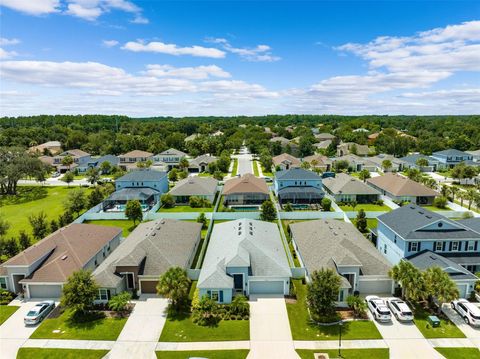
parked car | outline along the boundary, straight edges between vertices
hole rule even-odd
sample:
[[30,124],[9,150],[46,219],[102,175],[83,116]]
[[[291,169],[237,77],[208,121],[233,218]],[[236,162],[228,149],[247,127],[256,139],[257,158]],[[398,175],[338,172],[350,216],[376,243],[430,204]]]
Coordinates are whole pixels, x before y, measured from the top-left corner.
[[56,178],[60,176],[60,173],[58,172],[54,172],[51,176],[52,178]]
[[464,319],[465,323],[469,324],[473,326],[480,326],[480,310],[477,306],[465,299],[458,299],[451,303],[452,308],[457,311],[458,314]]
[[26,315],[24,318],[24,321],[25,325],[34,325],[39,323],[48,316],[48,315],[55,307],[55,302],[53,301],[45,301],[35,305]]
[[268,183],[274,182],[273,181],[273,179],[272,178],[268,176],[264,176],[263,179]]
[[324,172],[323,174],[322,172],[322,176],[323,180],[325,178],[335,178],[336,175],[335,172]]
[[396,318],[400,321],[413,321],[414,317],[412,312],[406,303],[402,300],[394,297],[395,298],[391,298],[387,299],[387,304],[389,308]]
[[369,309],[374,317],[374,319],[380,322],[387,322],[391,321],[391,312],[388,308],[384,301],[384,300],[377,296],[367,296],[366,299],[367,305]]

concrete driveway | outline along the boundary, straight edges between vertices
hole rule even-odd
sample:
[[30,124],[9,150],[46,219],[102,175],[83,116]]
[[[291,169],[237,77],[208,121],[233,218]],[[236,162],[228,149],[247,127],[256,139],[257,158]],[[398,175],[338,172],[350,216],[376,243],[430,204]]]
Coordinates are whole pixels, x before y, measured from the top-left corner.
[[275,358],[294,359],[299,358],[295,351],[292,338],[284,296],[277,295],[258,295],[260,296],[250,295],[250,331],[251,349],[247,359],[260,358]]
[[459,314],[454,310],[453,310],[449,304],[443,304],[442,310],[448,317],[451,321],[455,323],[457,326],[465,335],[472,343],[474,345],[480,349],[480,327],[473,327],[465,323]]
[[168,306],[168,300],[154,295],[142,295],[138,300],[134,301],[135,307],[112,349],[105,358],[156,358],[155,353],[155,349],[166,320],[166,310]]
[[[0,326],[0,339],[1,355],[2,359],[15,358],[18,350],[34,332],[37,329],[38,325],[34,326],[25,326],[23,320],[27,312],[38,303],[45,300],[32,300],[24,301],[15,299],[9,304],[20,307],[15,313]],[[58,306],[58,301],[55,302]]]
[[246,150],[240,151],[240,154],[236,156],[238,160],[238,169],[237,174],[243,175],[247,173],[253,173],[253,166],[252,168],[253,162],[253,158],[246,148],[244,149]]

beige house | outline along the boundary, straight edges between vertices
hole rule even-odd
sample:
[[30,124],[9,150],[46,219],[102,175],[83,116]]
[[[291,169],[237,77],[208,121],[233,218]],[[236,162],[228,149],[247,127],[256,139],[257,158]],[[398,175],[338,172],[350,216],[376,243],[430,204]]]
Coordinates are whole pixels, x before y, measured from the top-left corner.
[[301,160],[287,153],[283,153],[283,154],[273,157],[272,160],[274,167],[280,167],[281,170],[288,170],[288,169],[301,166]]
[[264,179],[258,178],[252,174],[248,173],[239,178],[234,178],[226,181],[223,190],[224,204],[228,206],[257,205],[256,206],[260,205],[269,198],[269,192],[268,187]]

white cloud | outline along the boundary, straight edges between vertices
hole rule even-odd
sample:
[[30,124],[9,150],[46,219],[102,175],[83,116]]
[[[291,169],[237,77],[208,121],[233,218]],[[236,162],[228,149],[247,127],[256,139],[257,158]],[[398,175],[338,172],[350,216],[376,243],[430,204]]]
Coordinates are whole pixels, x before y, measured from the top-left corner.
[[0,0],[0,5],[21,12],[31,15],[42,15],[52,13],[59,12],[60,0]]
[[103,46],[108,47],[108,48],[117,46],[120,43],[116,40],[103,40],[102,42]]
[[126,43],[122,48],[122,49],[135,52],[146,52],[161,53],[178,56],[185,55],[189,55],[197,57],[220,58],[225,58],[225,52],[215,48],[208,48],[196,45],[188,47],[180,47],[175,44],[168,44],[161,42],[154,41],[154,42],[145,43],[141,41],[137,41],[135,42],[131,41]]
[[99,7],[93,6],[95,7],[86,7],[81,4],[75,3],[70,3],[72,4],[68,4],[68,9],[66,12],[67,14],[84,19],[84,20],[93,21],[97,19],[102,13],[102,9]]
[[134,19],[130,21],[131,23],[138,24],[148,24],[149,22],[150,21],[146,18],[140,15],[137,15]]
[[18,54],[14,51],[8,51],[2,48],[0,48],[0,59],[8,59],[16,56]]
[[10,39],[6,38],[0,37],[0,46],[4,46],[15,45],[20,43],[20,40],[19,40],[15,38]]
[[175,67],[168,65],[147,65],[147,71],[143,72],[147,75],[157,77],[173,77],[190,79],[195,80],[201,80],[206,79],[210,77],[227,78],[232,76],[227,72],[221,68],[215,65],[192,67],[175,68]]
[[211,43],[220,44],[224,50],[238,55],[242,58],[248,61],[255,62],[273,62],[278,61],[282,58],[272,55],[271,51],[271,47],[267,45],[258,45],[252,48],[237,48],[232,46],[229,41],[223,38],[215,38],[211,39],[207,39],[206,41]]

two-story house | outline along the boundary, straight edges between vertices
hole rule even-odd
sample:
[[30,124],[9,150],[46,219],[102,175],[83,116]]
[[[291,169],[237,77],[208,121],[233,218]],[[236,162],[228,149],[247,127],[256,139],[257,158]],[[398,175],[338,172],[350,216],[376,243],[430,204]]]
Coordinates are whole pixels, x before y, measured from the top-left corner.
[[128,152],[119,156],[120,161],[119,162],[119,167],[126,171],[134,170],[138,168],[137,163],[146,162],[149,160],[153,161],[153,153],[145,151],[139,150],[135,150]]
[[[88,153],[79,149],[74,149],[72,150],[68,150],[63,152],[58,155],[53,157],[53,165],[59,173],[64,173],[70,171],[80,166],[86,165],[91,159],[91,155]],[[73,163],[70,165],[63,165],[63,160],[66,156],[70,156],[73,160]]]
[[376,244],[377,248],[393,265],[404,259],[410,260],[422,270],[436,264],[448,272],[457,285],[462,297],[468,297],[477,279],[473,274],[480,269],[480,254],[479,250],[480,234],[480,218],[459,221],[451,220],[435,212],[429,211],[412,203],[378,216],[378,222]]
[[241,219],[232,221],[216,224],[213,229],[197,285],[200,297],[207,296],[219,303],[231,303],[234,294],[250,295],[273,294],[287,295],[289,291],[291,272],[277,225],[273,223],[250,219]]
[[64,284],[72,273],[81,269],[93,270],[101,264],[119,244],[123,229],[109,226],[102,226],[91,224],[81,224],[73,223],[65,227],[59,229],[7,261],[0,266],[0,287],[15,293],[24,293],[26,298],[57,298],[61,297]]
[[463,162],[468,165],[477,165],[477,163],[473,162],[473,155],[465,152],[454,149],[448,149],[442,151],[434,152],[431,157],[439,161],[441,165],[441,167],[446,168],[452,168],[457,165]]
[[290,168],[292,169],[277,172],[275,173],[274,190],[281,205],[289,203],[296,205],[302,205],[320,203],[324,196],[324,192],[322,189],[322,178],[314,172],[299,168]]
[[[441,162],[431,156],[427,156],[419,153],[414,153],[403,157],[401,159],[405,164],[404,168],[413,168],[417,169],[422,172],[434,172],[442,168]],[[420,165],[418,164],[424,161],[426,165]]]
[[187,157],[187,154],[179,150],[172,148],[162,152],[161,153],[154,156],[154,162],[157,163],[161,163],[165,165],[167,169],[167,170],[171,170],[173,167],[177,167],[180,163],[181,159]]

